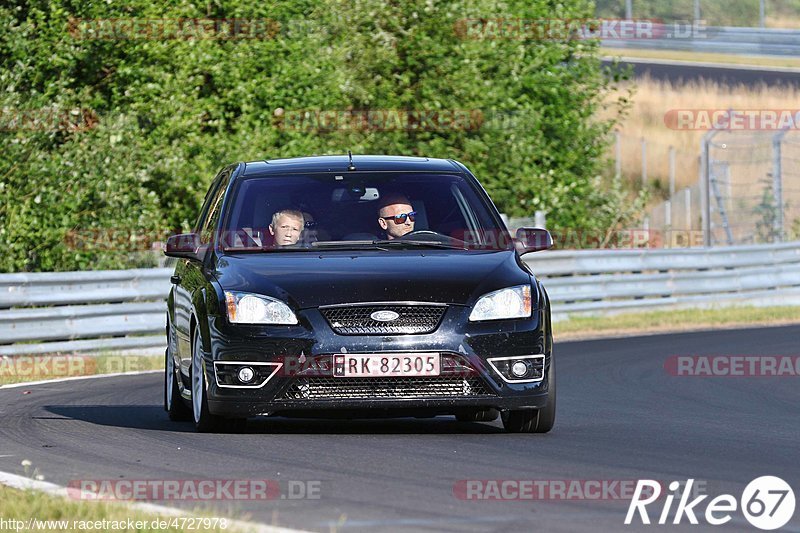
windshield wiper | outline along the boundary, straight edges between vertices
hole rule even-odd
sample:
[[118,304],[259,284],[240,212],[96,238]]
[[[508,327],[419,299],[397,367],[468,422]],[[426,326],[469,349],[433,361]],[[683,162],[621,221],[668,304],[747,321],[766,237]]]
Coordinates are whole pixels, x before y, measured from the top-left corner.
[[411,240],[396,239],[392,240],[385,240],[373,241],[375,244],[383,246],[400,247],[408,246],[415,247],[428,247],[446,249],[453,249],[464,250],[467,248],[463,245],[459,245],[454,243],[447,243],[439,241],[425,240]]
[[311,243],[311,248],[326,249],[351,249],[372,248],[387,251],[387,249],[380,246],[381,242],[372,240],[354,240],[350,241],[318,241]]

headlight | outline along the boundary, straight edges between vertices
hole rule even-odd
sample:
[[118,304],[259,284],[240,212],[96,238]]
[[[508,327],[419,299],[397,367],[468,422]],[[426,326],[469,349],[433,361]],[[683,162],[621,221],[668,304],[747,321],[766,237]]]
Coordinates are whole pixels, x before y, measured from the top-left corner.
[[298,323],[297,318],[290,308],[282,301],[269,297],[255,294],[225,291],[227,312],[229,320],[233,323],[246,324],[272,324],[293,325]]
[[479,321],[530,317],[532,309],[531,298],[531,285],[521,285],[496,291],[482,296],[476,303],[469,317],[469,321]]

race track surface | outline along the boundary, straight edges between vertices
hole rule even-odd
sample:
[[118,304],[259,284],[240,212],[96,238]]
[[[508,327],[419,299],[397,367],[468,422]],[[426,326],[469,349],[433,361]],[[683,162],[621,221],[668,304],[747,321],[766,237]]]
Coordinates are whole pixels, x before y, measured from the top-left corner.
[[[244,519],[316,531],[584,531],[657,530],[659,526],[623,526],[628,500],[481,501],[460,499],[453,494],[458,480],[638,480],[701,480],[712,497],[726,492],[738,497],[749,480],[764,475],[779,475],[799,492],[800,476],[800,377],[691,377],[670,375],[665,369],[666,359],[674,355],[797,355],[800,326],[675,334],[631,338],[557,343],[559,410],[555,430],[547,435],[505,434],[499,423],[457,423],[453,417],[358,421],[267,419],[252,420],[245,435],[195,434],[190,424],[170,422],[161,407],[162,375],[156,374],[78,381],[0,390],[0,471],[22,474],[21,460],[28,459],[48,481],[66,486],[71,480],[271,479],[284,485],[290,481],[320,481],[319,499],[251,501],[219,501],[206,505]],[[738,512],[734,521],[722,527],[661,526],[660,530],[755,531]],[[800,508],[785,530],[800,531]],[[196,502],[156,502],[196,508]],[[655,521],[662,510],[660,503],[650,514]]]
[[[686,82],[707,80],[730,86],[741,85],[748,87],[757,87],[761,85],[774,86],[796,87],[800,86],[800,73],[795,69],[779,69],[744,67],[733,64],[723,65],[694,64],[683,62],[668,63],[645,59],[624,60],[619,63],[624,67],[631,66],[634,79],[648,77],[652,79],[680,84]],[[602,64],[607,67],[611,66],[611,61],[605,59]]]

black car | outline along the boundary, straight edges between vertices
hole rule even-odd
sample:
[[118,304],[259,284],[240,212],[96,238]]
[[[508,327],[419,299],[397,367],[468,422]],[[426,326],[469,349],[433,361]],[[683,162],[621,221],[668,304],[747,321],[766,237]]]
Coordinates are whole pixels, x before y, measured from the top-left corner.
[[374,417],[455,415],[459,421],[491,421],[500,416],[507,431],[547,433],[554,425],[556,405],[555,371],[549,301],[546,290],[519,256],[552,246],[550,233],[540,228],[522,228],[512,240],[495,206],[471,172],[458,161],[411,157],[346,155],[259,161],[229,165],[216,176],[207,194],[194,232],[168,238],[166,255],[178,258],[168,299],[165,406],[172,420],[193,419],[199,431],[241,430],[248,416]]

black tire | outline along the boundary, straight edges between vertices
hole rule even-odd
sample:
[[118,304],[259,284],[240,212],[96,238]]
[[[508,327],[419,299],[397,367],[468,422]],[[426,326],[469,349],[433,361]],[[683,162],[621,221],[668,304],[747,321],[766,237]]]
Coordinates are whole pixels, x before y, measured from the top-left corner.
[[460,422],[490,422],[496,420],[500,416],[500,412],[496,409],[490,408],[488,409],[475,409],[462,411],[456,413],[456,419]]
[[196,329],[192,344],[192,368],[191,372],[192,392],[192,417],[195,423],[195,427],[197,431],[202,433],[215,432],[226,432],[230,429],[230,425],[227,420],[222,417],[210,413],[208,405],[207,390],[207,385],[204,361],[202,359],[201,342],[199,329]]
[[171,351],[175,347],[170,333],[168,340],[168,345],[165,351],[165,369],[164,392],[164,409],[167,411],[169,419],[173,421],[188,421],[192,419],[192,413],[190,409],[186,404],[181,396],[174,365],[174,360]]
[[548,373],[548,378],[549,384],[547,405],[541,409],[515,410],[502,411],[501,416],[503,425],[506,431],[516,433],[548,433],[553,427],[555,422],[556,412],[556,377],[554,361],[551,353],[550,366]]

